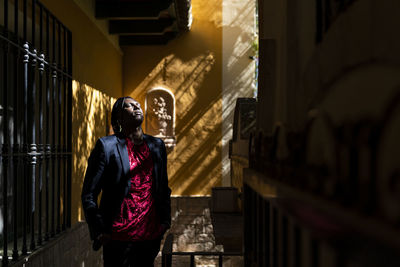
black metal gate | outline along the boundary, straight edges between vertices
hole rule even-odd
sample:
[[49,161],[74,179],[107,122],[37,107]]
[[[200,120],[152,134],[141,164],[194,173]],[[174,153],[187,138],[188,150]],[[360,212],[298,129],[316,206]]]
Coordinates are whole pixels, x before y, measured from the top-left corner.
[[1,0],[0,17],[0,139],[1,146],[0,191],[0,233],[2,266],[7,266],[10,259],[16,260],[25,255],[70,226],[71,180],[71,172],[72,68],[72,45],[71,32],[39,2],[35,0]]

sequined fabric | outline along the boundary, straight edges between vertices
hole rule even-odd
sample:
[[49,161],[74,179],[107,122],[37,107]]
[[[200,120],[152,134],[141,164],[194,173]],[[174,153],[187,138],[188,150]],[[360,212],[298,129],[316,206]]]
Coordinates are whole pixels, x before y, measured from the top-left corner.
[[113,222],[111,239],[115,240],[126,241],[131,241],[150,240],[158,238],[161,234],[161,226],[156,211],[152,194],[152,179],[153,163],[149,149],[145,141],[140,145],[135,145],[128,139],[126,139],[130,165],[131,185],[130,190],[123,201],[119,214]]

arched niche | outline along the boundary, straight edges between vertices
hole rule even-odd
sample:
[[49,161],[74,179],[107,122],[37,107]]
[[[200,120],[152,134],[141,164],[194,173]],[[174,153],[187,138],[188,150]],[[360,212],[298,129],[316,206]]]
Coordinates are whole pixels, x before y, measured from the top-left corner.
[[145,125],[146,133],[160,138],[164,140],[166,147],[171,148],[176,145],[175,130],[175,98],[172,92],[164,88],[154,88],[147,91],[145,99],[145,118],[146,116]]

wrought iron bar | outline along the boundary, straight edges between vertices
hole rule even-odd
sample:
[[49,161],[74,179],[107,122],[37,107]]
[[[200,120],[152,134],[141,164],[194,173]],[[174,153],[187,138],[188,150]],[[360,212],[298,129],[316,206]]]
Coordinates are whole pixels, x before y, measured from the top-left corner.
[[[45,118],[46,123],[46,127],[47,131],[45,133],[45,164],[46,179],[45,193],[46,191],[45,198],[46,198],[45,203],[46,222],[45,229],[45,238],[46,242],[49,238],[49,217],[50,219],[49,212],[49,192],[50,162],[51,149],[50,142],[50,114],[49,110],[50,102],[51,95],[50,97],[50,69],[48,64],[46,70],[46,89],[45,93],[46,101],[46,120]],[[50,12],[46,11],[46,49],[47,57],[49,57],[49,44],[50,40],[49,36],[50,32],[50,26],[49,13]]]
[[262,265],[263,267],[263,252],[264,254],[263,247],[263,230],[264,226],[262,223],[263,217],[263,212],[264,208],[263,203],[264,202],[261,196],[258,196],[257,206],[257,210],[256,219],[258,222],[256,230],[258,232],[257,241],[257,261],[261,267]]
[[278,211],[277,209],[274,205],[271,209],[270,217],[271,219],[270,230],[270,234],[271,238],[270,239],[271,243],[270,247],[271,251],[270,253],[271,261],[270,259],[271,266],[278,266],[278,216]]
[[14,33],[16,37],[17,41],[18,40],[19,28],[18,29],[19,23],[19,19],[18,21],[19,15],[19,6],[18,2],[20,1],[14,1]]
[[[29,160],[25,156],[24,160],[23,189],[23,221],[23,235],[22,254],[27,254],[27,228],[28,200],[27,194],[29,193],[27,188],[28,184],[26,177],[27,171],[27,166],[26,161]],[[28,107],[28,74],[29,52],[29,46],[27,42],[23,46],[25,51],[24,52],[23,65],[24,71],[23,75],[24,77],[24,107]],[[28,112],[27,108],[24,108],[24,119],[23,142],[23,152],[27,151],[27,134],[28,124],[27,126],[28,120]],[[26,14],[24,11],[24,25],[26,22]],[[26,7],[26,0],[24,2],[24,10]],[[25,25],[24,28],[24,34],[26,34],[25,31]]]
[[[16,154],[20,153],[21,146],[19,145],[22,140],[20,137],[21,132],[19,126],[20,117],[19,98],[20,95],[19,90],[19,81],[18,77],[19,71],[20,49],[15,48],[14,73],[13,77],[14,79],[14,86],[13,103],[14,115],[13,132],[14,136],[13,141],[13,249],[12,258],[15,262],[19,257],[18,246],[18,207],[18,179],[20,171],[18,167],[20,162],[19,159],[20,157]],[[14,1],[14,28],[15,40],[18,45],[19,39],[18,37],[19,33],[19,14],[18,1]]]
[[250,208],[250,204],[249,197],[250,191],[249,187],[245,184],[243,186],[243,210],[244,214],[243,218],[244,230],[244,253],[245,257],[244,258],[244,266],[249,266],[250,258],[251,245],[250,230],[251,228],[250,223],[251,225],[250,218],[250,213],[249,211],[251,207]]
[[72,33],[68,30],[68,40],[67,44],[68,52],[68,59],[66,64],[67,66],[67,72],[71,75],[66,76],[68,80],[67,101],[67,149],[69,153],[68,155],[67,168],[67,194],[68,200],[67,205],[68,203],[67,216],[67,226],[71,228],[71,181],[72,159],[72,153],[71,155],[72,147],[72,77],[71,79],[72,73]]
[[[67,129],[67,116],[68,112],[67,105],[67,77],[63,76],[63,105],[63,128],[63,216],[62,229],[65,230],[67,226],[67,213],[66,215],[67,207],[67,176],[68,178],[67,169],[67,134],[68,136]],[[63,25],[63,71],[66,72],[66,63],[67,57],[66,55],[67,35],[66,29]]]
[[[36,181],[36,168],[37,160],[36,153],[37,155],[36,136],[35,107],[36,87],[35,72],[37,60],[36,58],[37,50],[33,47],[32,54],[34,55],[31,60],[30,70],[28,74],[29,76],[29,83],[30,91],[28,105],[29,114],[30,118],[29,119],[30,123],[29,127],[30,131],[28,152],[29,170],[31,198],[30,201],[30,235],[31,239],[30,242],[30,250],[35,250],[35,219]],[[35,41],[36,29],[35,25],[36,13],[36,0],[31,0],[31,21],[32,19],[31,28],[31,45],[35,48]]]
[[7,35],[8,35],[8,1],[4,1],[4,26],[3,24],[4,28],[4,34]]
[[[31,236],[30,249],[33,250],[35,249],[35,215],[36,185],[36,172],[37,156],[36,133],[35,107],[36,87],[35,71],[37,62],[36,57],[32,57],[31,64],[31,68],[29,73],[30,95],[30,99],[28,107],[30,112],[30,127],[31,131],[30,136],[30,141],[28,153],[30,170],[31,186],[30,218],[31,222],[30,228]],[[33,49],[33,54],[36,55],[37,53],[36,49]]]
[[23,0],[23,41],[26,42],[27,42],[27,0]]
[[[4,42],[3,53],[4,51],[3,64],[3,87],[3,119],[3,136],[2,157],[2,161],[3,189],[3,210],[2,214],[3,218],[3,245],[2,266],[8,266],[8,201],[7,191],[8,187],[8,172],[9,148],[8,113],[9,106],[8,103],[8,62],[9,44]],[[4,3],[4,35],[8,37],[8,4],[6,0]]]
[[[13,250],[12,257],[15,262],[19,256],[18,247],[18,192],[18,181],[19,167],[18,169],[19,162],[19,158],[18,154],[20,149],[18,142],[13,144],[13,170],[14,174],[13,181],[13,233]],[[18,99],[17,89],[18,85],[15,85],[14,104],[14,114],[16,114],[16,107],[15,103],[17,103]],[[18,119],[14,121],[14,134],[18,131],[17,123]],[[14,142],[17,140],[15,137]],[[15,116],[18,118],[20,116]],[[17,79],[14,80],[17,81]]]
[[55,134],[56,129],[55,125],[56,121],[55,119],[56,115],[55,113],[56,109],[56,90],[55,90],[57,86],[57,72],[54,68],[52,71],[52,87],[53,91],[52,104],[52,108],[53,112],[52,117],[52,126],[53,130],[51,150],[52,175],[51,182],[51,201],[52,205],[51,220],[51,236],[53,237],[55,234],[56,229],[55,228],[55,217],[56,215],[55,210],[56,206],[55,203],[56,199],[55,196],[56,168],[56,154],[57,152],[55,143],[56,137],[56,132]]
[[258,197],[257,195],[253,193],[252,196],[252,207],[251,205],[252,210],[252,214],[251,218],[252,222],[252,229],[255,229],[252,232],[253,237],[252,238],[252,249],[253,259],[256,260],[257,260],[257,241],[258,235],[257,230],[256,232],[258,222],[257,219],[257,203]]
[[[2,149],[2,153],[3,153],[2,157],[3,179],[3,215],[2,213],[3,219],[3,249],[2,262],[2,266],[8,266],[8,210],[8,198],[7,194],[8,184],[8,162],[9,158],[8,153],[9,147],[8,143],[4,143]],[[4,105],[3,111],[8,110],[6,98],[4,98],[3,106]],[[4,122],[4,128],[8,127],[7,118]],[[3,98],[7,96],[6,90],[3,91]],[[3,83],[6,85],[6,82]]]
[[270,256],[270,234],[269,230],[270,218],[270,212],[271,206],[270,208],[270,203],[264,200],[263,220],[265,227],[263,227],[263,233],[264,241],[263,239],[264,257],[264,263],[267,264],[269,260]]
[[39,49],[40,53],[39,58],[39,68],[38,66],[39,74],[39,84],[38,88],[39,94],[39,104],[38,102],[39,110],[39,115],[38,148],[38,152],[40,155],[38,158],[38,170],[39,186],[38,191],[39,189],[38,195],[39,193],[38,200],[39,204],[38,205],[38,231],[37,244],[40,245],[42,244],[42,206],[43,174],[42,170],[43,164],[42,165],[43,159],[43,152],[44,150],[42,128],[43,130],[43,83],[44,61],[45,58],[43,52],[42,54],[43,48],[43,7],[39,5]]
[[[57,169],[57,233],[60,233],[61,229],[61,223],[60,219],[61,215],[61,183],[62,177],[61,179],[62,172],[61,174],[62,163],[61,165],[62,157],[61,153],[62,151],[62,144],[61,146],[62,138],[62,133],[61,129],[62,123],[62,107],[61,109],[62,101],[61,99],[62,95],[62,74],[57,81],[58,89],[58,95],[57,100],[58,98],[57,109],[58,114],[57,129],[57,164],[58,162]],[[58,68],[61,69],[61,23],[57,22],[58,26],[57,32],[58,40],[58,54],[57,52],[58,58]]]
[[39,5],[39,48],[40,54],[43,54],[43,6],[41,5]]
[[42,186],[43,182],[42,175],[43,175],[42,170],[43,150],[44,151],[42,130],[43,128],[43,109],[42,105],[43,101],[43,83],[44,61],[44,54],[40,54],[39,65],[38,69],[39,71],[39,85],[38,89],[39,93],[39,104],[38,102],[39,110],[39,137],[38,153],[40,154],[38,158],[38,175],[39,179],[38,206],[38,235],[37,239],[38,245],[42,245],[42,191],[43,187]]
[[13,104],[14,114],[13,131],[14,135],[13,140],[13,245],[13,252],[12,257],[14,261],[18,259],[19,254],[18,249],[18,203],[18,187],[19,167],[18,169],[19,162],[19,158],[20,148],[19,144],[21,140],[19,136],[20,131],[18,125],[20,117],[20,114],[18,106],[19,101],[18,86],[18,67],[19,51],[20,50],[16,49],[16,59],[14,63],[14,85]]
[[51,153],[52,167],[52,180],[51,187],[52,197],[51,201],[52,205],[51,220],[51,236],[53,237],[55,234],[55,193],[54,195],[55,189],[55,179],[56,174],[55,170],[56,160],[55,156],[56,150],[56,125],[55,127],[56,122],[55,118],[56,118],[55,110],[56,104],[57,78],[57,75],[55,59],[55,19],[52,15],[52,67],[53,65],[52,74],[52,88],[53,92],[52,97],[52,149]]
[[190,256],[190,267],[195,267],[195,256],[196,255],[192,254]]
[[32,33],[31,40],[31,45],[34,47],[36,47],[35,41],[36,39],[36,22],[35,24],[36,16],[36,0],[31,0],[31,19],[32,23],[31,24],[31,35]]

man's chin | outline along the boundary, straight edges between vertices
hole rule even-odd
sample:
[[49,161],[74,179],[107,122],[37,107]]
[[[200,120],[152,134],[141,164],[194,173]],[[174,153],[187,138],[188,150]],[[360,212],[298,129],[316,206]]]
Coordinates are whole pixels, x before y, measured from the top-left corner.
[[143,122],[143,116],[135,116],[135,117],[132,123],[136,126],[141,126],[141,125]]

